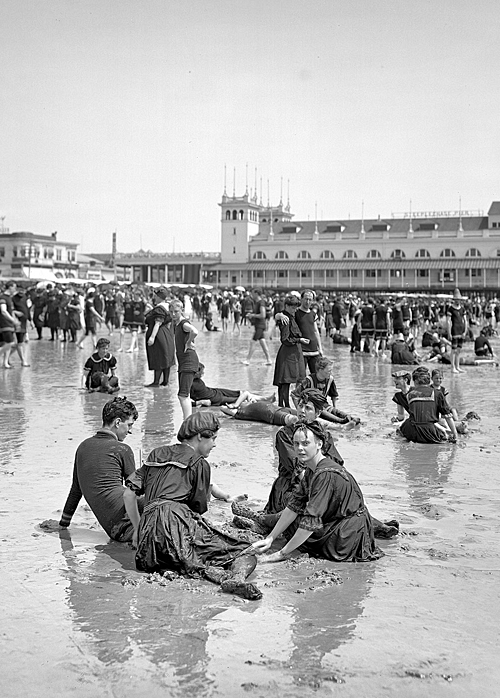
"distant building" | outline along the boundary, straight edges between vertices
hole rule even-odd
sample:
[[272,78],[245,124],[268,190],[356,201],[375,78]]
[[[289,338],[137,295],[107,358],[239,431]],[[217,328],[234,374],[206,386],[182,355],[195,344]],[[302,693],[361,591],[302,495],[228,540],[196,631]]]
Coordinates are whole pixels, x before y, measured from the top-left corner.
[[48,236],[30,232],[15,232],[11,233],[2,225],[0,232],[0,278],[12,278],[56,281],[71,278],[77,278],[78,274],[77,252],[78,244],[59,241],[55,232]]
[[223,195],[221,204],[221,260],[210,268],[212,283],[223,287],[236,285],[289,288],[309,287],[346,290],[450,290],[457,286],[463,289],[496,291],[500,286],[500,202],[492,202],[487,215],[465,211],[416,212],[396,215],[383,219],[310,221],[293,221],[289,205],[264,206],[247,192],[241,197]]
[[216,253],[154,253],[150,251],[139,250],[135,253],[116,253],[115,261],[112,254],[94,253],[91,257],[102,262],[102,270],[103,278],[108,279],[113,278],[115,265],[116,265],[116,279],[137,283],[153,282],[174,284],[179,283],[196,285],[211,282],[206,280],[211,277],[210,271],[215,263],[220,262],[220,255]]

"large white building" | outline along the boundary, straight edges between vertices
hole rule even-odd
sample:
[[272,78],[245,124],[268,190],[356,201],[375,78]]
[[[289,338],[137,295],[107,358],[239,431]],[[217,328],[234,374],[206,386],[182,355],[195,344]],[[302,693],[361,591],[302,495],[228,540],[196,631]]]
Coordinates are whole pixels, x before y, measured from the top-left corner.
[[221,260],[210,269],[210,280],[220,286],[254,286],[288,288],[313,287],[325,289],[410,290],[450,290],[455,288],[496,291],[500,286],[500,202],[492,202],[487,214],[456,211],[417,212],[380,219],[309,221],[293,221],[289,205],[265,206],[247,191],[243,196],[228,196],[225,191],[221,201]]

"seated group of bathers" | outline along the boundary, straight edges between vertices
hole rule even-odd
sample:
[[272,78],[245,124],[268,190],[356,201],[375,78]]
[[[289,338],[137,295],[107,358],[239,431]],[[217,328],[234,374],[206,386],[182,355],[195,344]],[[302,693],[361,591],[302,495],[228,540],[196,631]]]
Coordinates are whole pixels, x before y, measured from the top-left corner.
[[[315,388],[305,388],[298,399],[296,415],[276,433],[276,445],[280,456],[278,474],[263,512],[256,512],[239,501],[233,501],[234,535],[223,532],[204,518],[211,494],[227,499],[211,481],[211,470],[207,459],[214,446],[221,425],[213,412],[197,412],[183,421],[177,436],[179,443],[153,449],[139,469],[135,469],[133,453],[123,442],[138,416],[135,406],[125,398],[114,398],[103,407],[103,425],[96,435],[84,441],[77,450],[71,489],[58,526],[67,528],[83,495],[106,531],[114,540],[134,542],[137,569],[148,572],[172,571],[191,577],[201,577],[219,584],[222,590],[250,599],[262,598],[261,590],[246,580],[256,566],[258,554],[261,563],[280,561],[296,550],[337,562],[375,560],[384,555],[375,543],[374,536],[388,538],[398,534],[398,524],[394,521],[384,524],[371,517],[358,484],[346,469],[329,433],[319,423],[318,418],[328,404],[325,396]],[[242,534],[241,529],[252,529],[265,537],[249,545],[247,533]],[[279,550],[264,556],[281,534],[287,543]],[[266,401],[251,404],[270,406]]]
[[[479,417],[475,412],[469,412],[463,419],[459,419],[456,410],[450,406],[447,400],[448,393],[442,384],[443,380],[443,374],[441,370],[435,369],[431,372],[425,366],[420,366],[411,373],[402,370],[392,374],[397,390],[392,399],[397,404],[397,416],[393,417],[391,421],[402,422],[397,431],[409,441],[420,443],[440,443],[444,441],[456,442],[458,433],[463,434],[467,433],[467,420]],[[413,379],[413,386],[409,385]]]

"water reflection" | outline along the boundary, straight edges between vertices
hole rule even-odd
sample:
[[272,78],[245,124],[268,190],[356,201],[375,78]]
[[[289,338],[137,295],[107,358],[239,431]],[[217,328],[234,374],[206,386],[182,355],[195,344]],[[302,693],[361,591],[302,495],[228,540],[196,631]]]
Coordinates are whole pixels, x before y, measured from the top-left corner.
[[[329,655],[355,636],[356,622],[363,612],[364,604],[375,575],[376,565],[371,563],[335,565],[318,561],[307,568],[306,576],[314,577],[314,570],[334,570],[343,580],[342,584],[322,588],[317,579],[304,580],[304,569],[295,572],[273,565],[274,572],[265,572],[266,576],[286,586],[266,590],[262,604],[229,608],[212,618],[208,623],[209,637],[207,643],[207,651],[211,658],[209,669],[216,677],[219,690],[231,692],[236,671],[242,683],[255,683],[261,681],[264,668],[281,669],[297,685],[312,685],[323,677],[331,674],[335,667],[335,659]],[[244,667],[240,664],[242,655],[248,657]],[[294,581],[301,592],[290,589]],[[228,658],[221,666],[220,657]]]
[[394,446],[393,465],[394,470],[404,473],[407,483],[410,500],[413,504],[419,507],[427,503],[432,499],[442,494],[445,485],[448,481],[459,450],[458,446],[447,443],[441,444],[417,444],[409,443],[399,437]]
[[28,422],[26,411],[26,394],[21,370],[17,370],[13,369],[0,369],[0,431],[1,435],[0,466],[9,468],[9,472],[14,470],[21,457]]
[[[203,583],[182,581],[167,587],[143,583],[138,586],[129,585],[127,579],[141,579],[141,575],[133,572],[135,568],[132,549],[122,544],[111,542],[93,548],[74,546],[70,530],[59,532],[61,547],[66,565],[62,571],[67,580],[67,602],[74,615],[75,628],[86,634],[92,645],[95,656],[106,665],[123,665],[142,656],[142,671],[150,672],[149,679],[161,677],[161,682],[173,691],[168,695],[207,695],[210,683],[207,673],[208,658],[206,644],[208,636],[207,621],[221,611],[212,597],[217,590],[209,585],[207,589],[199,588]],[[199,597],[204,595],[206,590],[211,604],[200,603]]]

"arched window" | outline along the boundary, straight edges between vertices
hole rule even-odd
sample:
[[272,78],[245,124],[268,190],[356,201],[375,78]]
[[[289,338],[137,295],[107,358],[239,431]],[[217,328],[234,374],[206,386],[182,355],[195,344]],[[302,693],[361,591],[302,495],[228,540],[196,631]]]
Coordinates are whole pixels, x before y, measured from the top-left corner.
[[334,259],[334,254],[330,250],[326,250],[322,252],[321,251],[320,258],[323,259]]
[[395,249],[391,254],[391,258],[394,259],[402,259],[406,256],[404,251],[400,249]]
[[440,254],[440,257],[447,257],[447,258],[456,256],[454,250],[450,249],[451,248],[447,248],[443,250],[442,250]]
[[253,259],[258,260],[262,260],[267,259],[267,258],[264,252],[260,251],[256,251],[253,255]]
[[275,259],[287,259],[289,258],[287,252],[283,250],[279,250],[275,255]]
[[303,250],[299,252],[297,256],[298,259],[311,259],[311,255],[308,250]]
[[481,257],[481,252],[476,248],[470,248],[470,249],[466,251],[466,257]]
[[262,220],[263,223],[266,223],[267,221],[266,217],[265,219],[264,217]]
[[231,219],[231,213],[228,209],[228,211],[226,211],[226,219],[229,220]]
[[241,210],[239,212],[239,220],[243,220],[244,218],[244,212],[245,211]]
[[431,256],[428,250],[424,248],[418,249],[415,255],[416,258],[428,258]]
[[357,254],[354,250],[350,249],[349,249],[344,252],[343,257],[345,259],[357,259]]
[[381,258],[381,255],[379,251],[375,249],[371,249],[367,254],[367,258],[372,258],[370,259],[377,258]]
[[232,214],[232,218],[233,220],[237,220],[237,211],[235,210],[233,210]]

